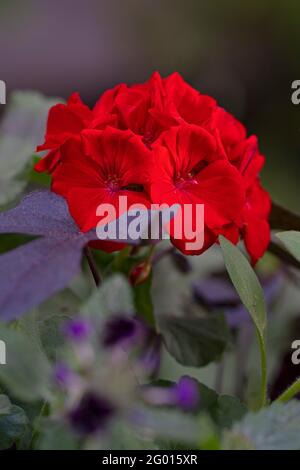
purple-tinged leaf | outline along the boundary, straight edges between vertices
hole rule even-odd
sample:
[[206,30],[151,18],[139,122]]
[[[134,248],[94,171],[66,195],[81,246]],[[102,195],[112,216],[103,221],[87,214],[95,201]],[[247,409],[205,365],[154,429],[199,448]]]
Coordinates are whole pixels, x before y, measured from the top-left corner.
[[116,228],[110,232],[117,234],[114,240],[107,238],[110,241],[134,244],[139,244],[141,236],[147,231],[151,220],[157,223],[158,215],[158,211],[145,211],[144,217],[137,233],[134,238],[130,233],[130,224],[135,220],[137,216],[129,212],[124,214],[114,221],[107,225],[103,225],[96,235],[96,229],[86,233],[80,232],[74,221],[70,216],[66,202],[63,198],[52,192],[46,190],[42,191],[36,191],[25,196],[18,206],[6,212],[0,213],[0,233],[18,233],[55,238],[61,239],[62,236],[68,236],[76,234],[86,238],[86,241],[101,239],[106,239],[109,226]]
[[82,248],[85,243],[84,239],[76,238],[72,240],[71,238],[53,239],[42,238],[26,244],[1,256],[0,259],[0,277],[1,281],[0,294],[0,318],[5,321],[9,321],[18,317],[43,301],[53,294],[62,289],[71,281],[80,268],[81,256],[81,252]]
[[[0,319],[7,321],[17,318],[45,300],[50,296],[67,286],[80,269],[82,249],[90,240],[97,240],[95,230],[85,233],[80,232],[70,215],[65,200],[59,196],[48,191],[38,191],[27,195],[17,207],[7,212],[0,214],[0,233],[22,233],[44,237],[29,243],[0,256]],[[119,242],[119,239],[111,241]]]
[[81,233],[70,216],[67,205],[63,198],[49,191],[36,191],[25,196],[18,206],[6,212],[0,213],[0,233],[20,233],[34,235],[41,235],[53,238],[61,238],[62,236]]

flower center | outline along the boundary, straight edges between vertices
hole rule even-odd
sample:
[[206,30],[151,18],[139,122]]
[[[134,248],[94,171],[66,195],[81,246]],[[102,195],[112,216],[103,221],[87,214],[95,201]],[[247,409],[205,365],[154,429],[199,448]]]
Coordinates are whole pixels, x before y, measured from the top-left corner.
[[182,173],[178,173],[175,177],[174,183],[177,188],[182,188],[183,186],[190,185],[198,185],[198,181],[194,177],[200,172],[208,165],[207,161],[203,160],[202,160],[196,164],[190,171]]
[[151,147],[155,139],[154,138],[153,134],[149,132],[146,132],[143,137],[142,140],[143,142],[146,146],[148,148],[151,150]]
[[121,180],[118,176],[114,175],[108,175],[105,182],[108,188],[112,191],[117,191],[120,189],[121,185]]
[[199,183],[194,179],[194,175],[192,173],[188,173],[184,175],[180,174],[176,175],[174,182],[174,183],[177,188],[182,188],[187,185],[195,185]]

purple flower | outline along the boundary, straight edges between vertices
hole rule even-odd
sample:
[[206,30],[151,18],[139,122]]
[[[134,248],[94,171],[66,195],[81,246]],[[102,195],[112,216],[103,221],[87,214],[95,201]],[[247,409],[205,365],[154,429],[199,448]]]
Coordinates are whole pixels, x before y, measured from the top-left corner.
[[147,375],[152,376],[156,376],[159,370],[161,362],[161,358],[162,340],[161,336],[157,334],[154,330],[149,329],[146,335],[145,343],[142,349],[141,354],[139,360],[142,366],[144,371],[146,371]]
[[92,327],[89,321],[85,319],[80,318],[76,318],[69,321],[64,324],[63,328],[63,332],[66,338],[67,338],[73,341],[80,342],[85,340],[90,336],[92,329]]
[[199,402],[199,392],[198,385],[196,380],[192,378],[187,376],[182,376],[179,380],[177,384],[173,387],[172,392],[174,402],[181,408],[186,411],[190,410],[194,410],[197,406]]
[[117,316],[109,320],[108,320],[104,328],[102,336],[102,342],[104,346],[109,347],[113,347],[135,339],[138,333],[138,325],[137,321],[131,318],[123,316]]
[[238,295],[230,281],[228,277],[226,275],[222,276],[212,276],[202,280],[194,283],[193,288],[194,297],[196,301],[200,303],[200,304],[209,308],[223,308],[228,307],[233,308],[240,305],[240,300]]
[[72,370],[66,364],[62,363],[58,363],[54,366],[54,370],[53,374],[55,382],[62,388],[65,388],[69,386],[72,380],[73,374]]
[[[217,275],[212,275],[205,279],[198,281],[193,284],[193,293],[195,301],[210,311],[217,309],[222,309],[224,312],[230,327],[237,328],[244,323],[251,322],[248,312],[241,302],[239,297],[226,273],[220,273]],[[282,282],[282,277],[280,272],[279,272],[267,278],[265,276],[261,281],[265,296],[267,305],[270,305],[278,293]]]
[[77,407],[76,407],[69,412],[68,417],[70,423],[73,429],[78,433],[82,435],[89,435],[103,430],[114,415],[115,409],[111,403],[105,398],[93,392],[88,392],[83,397]]
[[200,396],[199,395],[199,388],[196,380],[188,376],[184,376],[179,379],[178,384],[172,384],[166,383],[165,386],[148,386],[146,385],[142,387],[143,395],[145,401],[157,406],[175,406],[179,407],[185,411],[192,411],[196,409],[199,403]]

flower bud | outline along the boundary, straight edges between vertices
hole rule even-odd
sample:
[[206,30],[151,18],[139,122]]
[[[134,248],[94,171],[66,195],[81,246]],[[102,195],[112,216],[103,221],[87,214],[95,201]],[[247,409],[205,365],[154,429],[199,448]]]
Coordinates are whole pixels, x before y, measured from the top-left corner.
[[134,286],[141,284],[146,281],[150,274],[152,268],[150,263],[148,262],[141,262],[141,263],[133,267],[129,275],[129,277],[130,283]]

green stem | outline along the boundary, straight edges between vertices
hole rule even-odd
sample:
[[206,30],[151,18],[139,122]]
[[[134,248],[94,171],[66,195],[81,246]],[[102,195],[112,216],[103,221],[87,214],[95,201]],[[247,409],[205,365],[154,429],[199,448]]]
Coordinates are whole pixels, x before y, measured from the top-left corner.
[[89,267],[96,285],[98,287],[100,286],[101,282],[101,277],[96,263],[93,256],[91,249],[87,246],[84,249],[84,253],[88,262]]
[[300,262],[295,259],[293,255],[292,255],[283,248],[278,244],[272,241],[271,241],[268,247],[268,251],[280,259],[280,260],[285,262],[285,263],[298,269],[300,269]]
[[284,230],[293,230],[300,231],[300,215],[296,214],[281,206],[273,201],[272,206],[271,212],[269,220],[271,229]]
[[151,264],[152,264],[152,263],[154,256],[156,246],[155,244],[151,246],[150,247],[150,248],[146,258],[146,261]]
[[296,381],[285,390],[275,401],[277,403],[285,403],[292,399],[292,398],[300,392],[300,376]]
[[37,436],[38,436],[39,432],[39,426],[41,418],[44,416],[47,405],[48,404],[47,401],[44,401],[41,407],[39,414],[37,418],[35,428],[34,426],[30,442],[29,449],[32,449],[33,447],[34,441]]
[[265,343],[264,338],[260,331],[257,328],[257,332],[259,343],[260,352],[261,364],[261,389],[260,404],[260,408],[262,408],[266,406],[267,402],[267,363],[266,354]]

